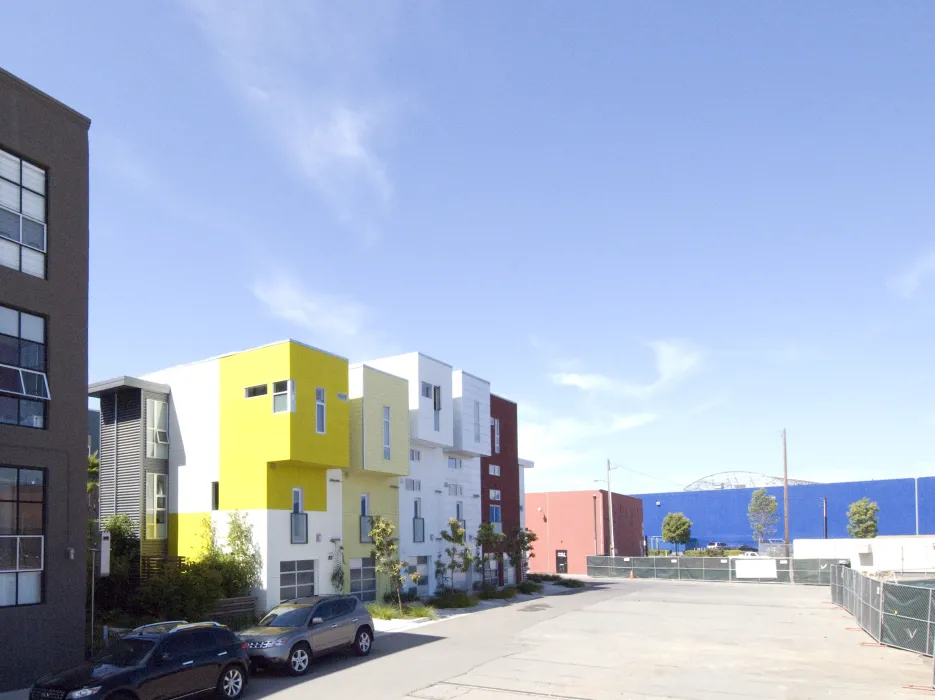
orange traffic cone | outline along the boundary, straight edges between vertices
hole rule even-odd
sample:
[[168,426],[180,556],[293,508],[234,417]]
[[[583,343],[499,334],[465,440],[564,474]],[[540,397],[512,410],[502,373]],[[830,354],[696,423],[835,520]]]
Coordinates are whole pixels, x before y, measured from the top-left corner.
[[631,580],[635,579],[634,573],[632,569],[631,569],[629,577],[630,581]]

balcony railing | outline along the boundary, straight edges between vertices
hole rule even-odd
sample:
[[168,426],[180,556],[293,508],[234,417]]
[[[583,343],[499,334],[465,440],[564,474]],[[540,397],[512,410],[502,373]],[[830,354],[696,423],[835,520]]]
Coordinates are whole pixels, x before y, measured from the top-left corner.
[[308,517],[307,513],[299,513],[293,512],[291,515],[291,538],[290,540],[292,544],[308,544]]
[[371,516],[360,516],[360,543],[372,543],[373,540],[369,533],[373,529]]
[[423,518],[415,517],[413,519],[413,542],[418,543],[423,543],[425,540],[425,523]]

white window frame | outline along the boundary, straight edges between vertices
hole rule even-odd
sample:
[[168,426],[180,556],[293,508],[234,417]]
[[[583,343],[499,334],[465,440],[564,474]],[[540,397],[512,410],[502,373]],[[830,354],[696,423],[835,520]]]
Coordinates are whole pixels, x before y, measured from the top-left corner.
[[491,501],[501,501],[501,491],[498,489],[489,489],[489,496]]
[[[296,404],[295,399],[295,384],[293,380],[289,379],[287,380],[280,380],[273,383],[273,403],[272,407],[273,413],[294,413]],[[276,397],[285,395],[287,397],[286,408],[281,410],[277,410],[276,405]],[[276,385],[283,382],[287,383],[285,390],[276,391]]]
[[410,449],[410,461],[415,462],[421,461],[421,451],[417,449]]
[[422,501],[421,497],[417,497],[413,499],[414,507],[413,514],[414,512],[413,518],[422,518]]
[[481,440],[480,411],[480,402],[476,400],[474,402],[474,442],[478,444]]
[[499,465],[491,464],[489,466],[489,475],[494,476],[501,476],[501,469]]
[[[349,595],[356,598],[362,602],[375,602],[377,599],[377,580],[376,563],[373,558],[367,557],[368,558],[352,559],[349,563],[349,568],[350,588],[353,589],[355,582],[359,582],[359,591],[350,591]],[[354,572],[360,571],[359,576],[355,579]],[[364,562],[369,562],[370,566],[364,566]],[[369,575],[364,576],[365,572]]]
[[442,404],[441,387],[437,385],[433,385],[433,421],[434,419],[433,427],[436,432],[440,431],[440,416]]
[[[168,459],[169,445],[169,437],[168,428],[169,424],[168,407],[168,402],[157,399],[147,398],[145,406],[146,410],[146,457],[152,459]],[[162,421],[156,421],[159,417],[164,418],[164,427],[159,426]]]
[[[145,513],[145,534],[146,540],[166,540],[168,536],[168,487],[167,474],[152,472],[146,472]],[[163,492],[164,506],[158,507],[158,486],[161,481],[163,485]],[[158,515],[163,513],[163,521],[161,531]]]
[[326,405],[326,390],[322,387],[316,387],[315,396],[316,414],[315,412],[316,430],[316,434],[326,434],[326,422],[327,418]]
[[[269,387],[268,383],[246,387],[244,389],[244,399],[250,399],[268,395]],[[250,391],[256,392],[251,395]],[[262,389],[262,391],[258,390]]]
[[[298,586],[311,586],[311,596],[315,596],[316,586],[316,578],[317,560],[303,560],[288,560],[280,561],[280,569],[279,573],[280,579],[280,602],[284,602],[298,597]],[[306,574],[311,573],[311,584],[298,584],[297,580],[299,574]],[[292,575],[296,577],[296,583],[283,585],[282,580],[283,575]],[[311,561],[312,569],[299,569],[298,565],[300,561]],[[294,564],[293,570],[288,572],[282,572],[282,563],[290,563]],[[292,588],[293,596],[282,597],[282,588]]]
[[[0,540],[16,540],[16,553],[14,561],[14,567],[10,569],[5,568],[0,570],[0,574],[35,573],[44,571],[44,545],[45,535],[0,535]],[[40,560],[38,568],[23,568],[20,564],[20,542],[25,539],[40,539]]]
[[459,497],[463,496],[463,485],[455,483],[449,483],[448,488],[449,492],[449,496]]
[[391,460],[391,431],[390,410],[390,406],[383,406],[383,452],[384,460]]
[[453,469],[459,469],[463,468],[463,464],[462,460],[454,457],[448,457],[448,468]]
[[428,382],[423,381],[421,384],[421,397],[431,399],[433,398],[433,385]]
[[494,419],[494,451],[496,454],[500,454],[500,419]]
[[[4,150],[0,150],[0,164],[15,165],[15,179],[11,179],[10,171],[0,169],[0,184],[12,185],[17,189],[18,201],[14,208],[7,204],[0,205],[0,209],[17,217],[18,223],[15,238],[4,236],[0,237],[3,246],[13,245],[17,246],[17,267],[4,266],[44,280],[47,276],[46,257],[48,248],[47,209],[47,194],[48,186],[46,170],[24,160]],[[42,227],[42,243],[40,248],[23,241],[23,228],[26,221]],[[23,205],[26,193],[37,200],[41,200],[42,207],[41,220],[24,211]],[[31,271],[24,264],[24,255],[26,251],[41,257],[42,267],[41,276]],[[29,186],[24,175],[26,171],[42,179],[41,192]]]
[[[491,524],[502,523],[502,510],[500,505],[492,504],[489,507],[489,519]],[[494,519],[494,512],[496,512],[496,519]]]
[[404,483],[405,490],[408,491],[421,492],[421,480],[417,479],[409,478],[405,478]]

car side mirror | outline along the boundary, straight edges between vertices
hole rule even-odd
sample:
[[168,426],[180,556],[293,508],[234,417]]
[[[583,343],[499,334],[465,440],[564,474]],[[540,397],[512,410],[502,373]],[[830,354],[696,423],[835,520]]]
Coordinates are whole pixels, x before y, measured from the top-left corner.
[[323,619],[322,617],[313,617],[311,621],[311,625],[317,625],[322,624],[324,620]]

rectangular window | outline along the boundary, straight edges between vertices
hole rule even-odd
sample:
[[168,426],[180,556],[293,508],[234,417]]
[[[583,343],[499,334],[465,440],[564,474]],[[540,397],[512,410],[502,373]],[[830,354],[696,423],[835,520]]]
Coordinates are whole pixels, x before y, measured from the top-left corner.
[[349,571],[350,585],[350,595],[365,603],[376,601],[377,592],[375,562],[373,558],[350,559]]
[[390,407],[384,405],[383,410],[383,441],[384,459],[389,460],[391,455],[390,434]]
[[45,278],[46,272],[47,231],[46,226],[46,171],[0,149],[0,264],[36,277]]
[[370,516],[369,501],[369,494],[363,493],[360,497],[360,516]]
[[489,508],[490,517],[489,519],[491,523],[501,523],[501,506],[497,505],[490,505]]
[[463,514],[463,502],[459,501],[455,503],[456,507],[456,519],[460,521],[464,521]]
[[326,413],[325,390],[324,388],[316,388],[315,396],[316,398],[316,432],[320,434],[326,434]]
[[295,412],[295,386],[293,380],[281,380],[273,383],[273,413]]
[[463,486],[459,484],[450,483],[448,486],[449,496],[463,496]]
[[43,601],[45,474],[44,470],[0,467],[0,607],[37,604]]
[[153,459],[168,459],[168,407],[167,402],[153,399],[146,399],[146,424],[147,428],[146,441],[146,449],[147,457]]
[[481,439],[480,412],[480,405],[479,401],[474,400],[474,442],[479,443]]
[[0,423],[43,429],[46,424],[47,401],[50,397],[46,373],[45,321],[43,317],[19,311],[0,305]]
[[492,464],[489,467],[489,474],[492,476],[501,476],[500,466]]
[[294,487],[292,490],[292,511],[290,515],[290,544],[308,544],[308,515],[304,510],[304,490],[300,487]]
[[494,452],[499,455],[500,452],[500,420],[495,418],[494,423]]
[[260,396],[265,396],[268,392],[268,385],[264,384],[262,385],[258,385],[245,388],[244,393],[246,398],[252,398]]
[[167,475],[147,472],[146,477],[146,497],[145,510],[146,514],[145,527],[145,536],[147,540],[162,540],[167,538]]
[[421,481],[417,479],[406,478],[404,482],[405,490],[408,491],[421,491]]
[[303,489],[299,487],[292,488],[292,513],[300,513],[304,512],[304,493]]
[[421,451],[416,449],[410,449],[410,460],[414,462],[421,461]]
[[440,431],[441,394],[441,386],[433,386],[433,407],[434,431]]
[[501,491],[496,489],[490,489],[489,494],[490,500],[495,501],[501,501]]
[[422,397],[431,399],[433,396],[433,388],[431,384],[423,381],[421,384],[421,393]]
[[219,482],[212,482],[212,504],[211,508],[213,512],[219,510]]
[[421,498],[414,498],[414,511],[413,518],[422,518],[422,502]]
[[299,560],[297,561],[280,561],[280,598],[281,602],[314,596],[315,592],[315,560]]
[[452,469],[460,469],[463,467],[463,463],[461,459],[456,458],[452,457],[449,457],[448,462],[448,467]]

